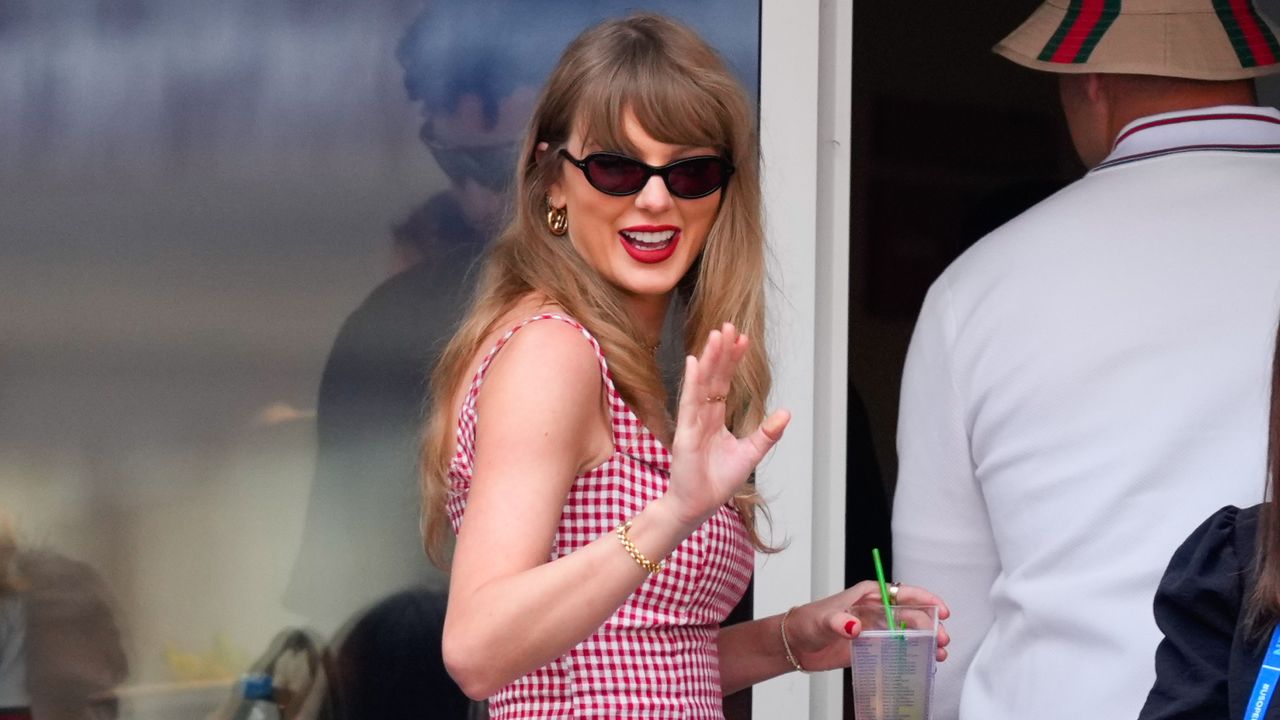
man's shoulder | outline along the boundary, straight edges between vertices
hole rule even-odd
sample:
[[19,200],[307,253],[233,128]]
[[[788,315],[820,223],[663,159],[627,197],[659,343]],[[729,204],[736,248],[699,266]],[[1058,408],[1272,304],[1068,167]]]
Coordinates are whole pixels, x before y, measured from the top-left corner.
[[962,282],[967,278],[997,271],[1005,272],[1023,256],[1034,256],[1036,246],[1055,241],[1089,205],[1089,178],[1085,177],[1072,183],[1048,196],[989,232],[971,245],[953,261],[941,276],[946,282]]
[[1033,235],[1045,230],[1059,230],[1063,228],[1063,221],[1069,218],[1077,222],[1083,218],[1091,217],[1099,208],[1101,198],[1114,198],[1118,195],[1144,193],[1141,182],[1115,182],[1114,179],[1089,173],[1066,185],[990,232],[979,243],[1017,235]]
[[1169,183],[1184,182],[1176,173],[1173,179],[1153,168],[1135,168],[1123,173],[1089,173],[1062,188],[996,228],[977,241],[954,261],[943,275],[950,279],[993,270],[1006,272],[1022,263],[1050,262],[1065,248],[1087,253],[1090,247],[1103,248],[1109,235],[1123,231],[1122,226],[1133,221],[1144,212],[1155,212],[1164,203],[1154,201],[1168,191]]
[[[1272,188],[1280,190],[1280,173],[1273,162],[1255,162],[1260,158],[1208,153],[1186,153],[1091,171],[1000,226],[974,244],[972,254],[980,258],[992,253],[1001,254],[1019,247],[1033,252],[1037,243],[1055,244],[1068,241],[1075,247],[1088,238],[1105,238],[1113,232],[1122,232],[1121,225],[1136,223],[1146,216],[1164,216],[1181,208],[1171,206],[1172,198],[1188,198],[1194,201],[1181,210],[1201,218],[1244,209],[1262,210],[1250,195],[1259,192],[1270,193]],[[1272,205],[1266,212],[1276,212],[1280,205]]]

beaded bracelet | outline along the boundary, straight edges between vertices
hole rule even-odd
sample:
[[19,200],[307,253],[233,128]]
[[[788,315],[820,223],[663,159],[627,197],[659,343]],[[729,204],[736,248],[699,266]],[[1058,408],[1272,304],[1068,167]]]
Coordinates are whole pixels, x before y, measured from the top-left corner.
[[780,624],[780,632],[783,645],[788,661],[793,665],[796,670],[805,673],[810,672],[802,667],[792,650],[789,643],[785,628],[787,619],[795,607],[792,607],[786,611],[782,617]]
[[664,565],[660,562],[656,563],[646,558],[629,538],[628,533],[632,525],[631,520],[620,524],[616,527],[615,532],[619,540],[631,558],[651,575],[657,575],[662,569]]

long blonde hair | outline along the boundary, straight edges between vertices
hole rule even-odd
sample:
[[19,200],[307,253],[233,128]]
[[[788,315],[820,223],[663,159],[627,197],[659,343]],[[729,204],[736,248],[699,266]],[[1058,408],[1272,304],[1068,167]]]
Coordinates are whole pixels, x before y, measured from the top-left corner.
[[[532,292],[540,293],[582,323],[601,344],[618,391],[644,417],[669,419],[660,368],[638,339],[644,337],[621,301],[620,294],[583,261],[566,238],[553,236],[546,227],[545,197],[564,166],[557,152],[577,127],[589,141],[612,150],[637,154],[622,129],[624,117],[629,111],[652,138],[665,143],[715,148],[735,165],[701,255],[676,289],[680,300],[688,305],[683,338],[686,353],[695,355],[709,332],[727,320],[751,337],[751,345],[734,378],[727,402],[728,425],[739,436],[755,429],[763,419],[772,377],[765,352],[764,303],[765,267],[758,138],[750,102],[717,53],[687,27],[661,15],[639,14],[588,28],[568,46],[542,92],[525,136],[515,181],[514,216],[487,252],[472,306],[431,376],[432,405],[422,450],[424,540],[429,557],[443,569],[451,533],[445,509],[449,491],[448,467],[456,449],[456,393],[482,344],[516,303]],[[768,551],[756,527],[757,510],[765,511],[751,481],[733,499],[757,549]],[[548,150],[537,153],[539,142],[548,142]]]

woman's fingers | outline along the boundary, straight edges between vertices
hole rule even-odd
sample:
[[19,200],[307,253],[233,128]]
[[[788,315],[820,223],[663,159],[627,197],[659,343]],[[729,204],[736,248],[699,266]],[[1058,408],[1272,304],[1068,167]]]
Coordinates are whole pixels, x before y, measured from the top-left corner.
[[738,365],[745,354],[749,341],[746,335],[740,334],[732,324],[726,322],[721,330],[722,346],[722,351],[712,387],[713,392],[719,394],[727,394],[729,390]]
[[677,412],[677,430],[681,426],[691,422],[696,417],[697,409],[697,392],[696,388],[699,382],[699,370],[697,358],[691,355],[685,355],[684,372],[679,398]]
[[[846,612],[841,611],[832,614],[828,619],[827,625],[831,632],[839,639],[845,639],[852,640],[859,636],[863,629],[862,623],[854,616]],[[941,662],[946,660],[949,654],[946,647],[950,642],[950,637],[943,624],[939,622],[936,638],[936,661]]]
[[837,635],[844,638],[852,639],[858,636],[862,629],[861,623],[855,616],[843,611],[839,611],[830,615],[828,619],[828,627]]
[[[710,331],[701,353],[693,362],[696,366],[696,372],[691,372],[688,357],[686,361],[685,376],[682,386],[679,408],[680,415],[690,420],[695,417],[705,417],[702,412],[709,411],[711,418],[722,414],[725,408],[723,401],[729,393],[733,376],[738,365],[745,353],[748,341],[745,336],[739,334],[731,323],[726,323],[719,329]],[[719,407],[704,407],[708,405]]]
[[[897,593],[896,605],[907,606],[915,605],[922,606],[937,606],[939,620],[950,617],[950,610],[940,597],[922,588],[908,585],[900,585]],[[853,605],[870,604],[878,608],[882,604],[878,584],[870,581],[862,581],[848,590],[855,599]],[[942,661],[948,657],[948,652],[945,648],[950,642],[950,637],[943,623],[939,622],[937,633],[937,660]]]
[[945,660],[948,655],[948,651],[944,648],[950,643],[950,638],[943,624],[939,623],[937,634],[937,660],[940,662]]
[[[896,597],[896,604],[907,605],[937,606],[939,619],[947,619],[950,615],[949,608],[940,597],[922,588],[905,584],[898,586]],[[878,584],[873,581],[863,581],[848,589],[853,598],[852,604],[865,604],[880,605],[881,599]]]
[[702,374],[704,383],[712,379],[715,368],[720,359],[723,342],[722,333],[718,330],[713,330],[709,334],[703,350],[698,359],[701,370],[707,371]]
[[703,355],[700,359],[705,396],[727,395],[737,366],[745,352],[747,341],[745,336],[741,335],[731,323],[725,323],[720,329],[711,331]]
[[757,456],[757,462],[764,457],[775,444],[780,440],[791,417],[790,413],[785,410],[777,410],[766,418],[756,430],[748,436],[748,440],[756,450]]
[[908,585],[900,585],[897,594],[897,604],[906,605],[914,605],[937,606],[939,619],[947,619],[950,615],[950,610],[941,598],[922,588]]
[[[725,323],[721,329],[710,331],[700,357],[687,356],[677,413],[677,434],[696,444],[695,438],[708,440],[717,433],[724,431],[724,420],[727,409],[725,402],[738,366],[748,350],[750,341],[747,335],[739,333],[731,323]],[[788,412],[780,410],[768,416],[754,432],[738,441],[749,446],[757,463],[779,441],[791,417]]]

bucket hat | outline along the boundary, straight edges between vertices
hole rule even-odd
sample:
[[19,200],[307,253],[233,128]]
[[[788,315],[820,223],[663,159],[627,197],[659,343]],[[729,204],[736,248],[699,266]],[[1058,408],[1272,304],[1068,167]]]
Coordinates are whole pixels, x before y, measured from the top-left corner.
[[1208,80],[1237,80],[1280,72],[1280,30],[1258,11],[1253,0],[1046,0],[1021,26],[995,46],[994,51],[1013,62],[1034,69],[1060,73],[1121,73]]

